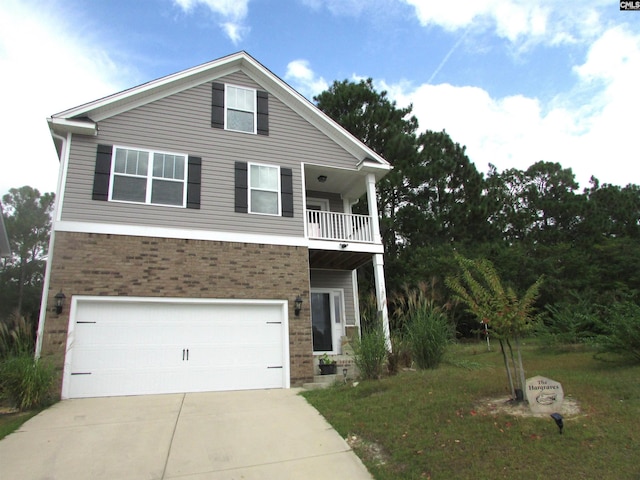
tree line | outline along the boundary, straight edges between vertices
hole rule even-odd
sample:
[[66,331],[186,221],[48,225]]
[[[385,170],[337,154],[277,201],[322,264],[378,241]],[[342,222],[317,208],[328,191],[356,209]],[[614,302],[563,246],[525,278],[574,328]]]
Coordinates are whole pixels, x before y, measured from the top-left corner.
[[[389,291],[401,291],[404,285],[417,285],[424,281],[440,285],[439,296],[445,304],[452,298],[443,281],[458,271],[454,254],[490,260],[505,283],[523,293],[544,274],[537,305],[538,312],[565,311],[575,308],[604,308],[622,300],[636,300],[640,285],[640,187],[630,184],[624,187],[601,183],[592,176],[589,186],[580,191],[572,170],[556,162],[540,161],[523,170],[513,168],[501,171],[489,164],[486,174],[480,172],[466,154],[465,147],[453,141],[446,131],[419,131],[418,121],[412,114],[412,105],[401,109],[382,91],[376,91],[370,78],[359,82],[335,81],[331,87],[314,98],[318,107],[391,163],[394,169],[378,185],[378,208],[385,251],[386,280]],[[478,324],[460,308],[453,312],[460,333],[472,331]],[[361,200],[358,207],[367,212],[366,201]],[[367,283],[367,272],[361,275]]]

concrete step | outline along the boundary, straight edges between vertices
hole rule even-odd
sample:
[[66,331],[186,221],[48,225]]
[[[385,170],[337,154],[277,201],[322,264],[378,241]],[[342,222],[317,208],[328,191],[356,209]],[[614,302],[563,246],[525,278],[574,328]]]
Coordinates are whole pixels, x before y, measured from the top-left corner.
[[303,388],[308,389],[313,389],[326,388],[334,384],[337,380],[342,380],[342,376],[338,376],[336,373],[332,375],[315,375],[313,382],[303,384]]

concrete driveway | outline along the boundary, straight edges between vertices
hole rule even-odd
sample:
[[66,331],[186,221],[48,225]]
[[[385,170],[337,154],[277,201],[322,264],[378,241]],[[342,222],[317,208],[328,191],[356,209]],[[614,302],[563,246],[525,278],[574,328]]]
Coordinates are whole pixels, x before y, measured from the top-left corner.
[[8,480],[51,479],[217,479],[368,479],[372,478],[361,462],[341,437],[305,399],[297,395],[298,389],[178,394],[66,400],[41,413],[23,425],[21,429],[0,441],[0,478]]

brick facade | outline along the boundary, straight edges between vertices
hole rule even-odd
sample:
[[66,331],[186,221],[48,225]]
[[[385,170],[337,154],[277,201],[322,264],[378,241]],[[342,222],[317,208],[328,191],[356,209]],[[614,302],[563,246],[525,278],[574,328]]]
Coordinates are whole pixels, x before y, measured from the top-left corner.
[[[70,298],[75,295],[206,298],[266,299],[287,300],[289,304],[289,336],[291,385],[296,387],[313,378],[312,334],[310,317],[308,248],[303,247],[161,238],[136,237],[123,235],[56,232],[52,256],[48,302],[42,346],[42,356],[51,360],[59,370],[61,379],[68,327]],[[63,291],[67,298],[63,314],[57,315],[53,310],[55,293]],[[295,317],[292,302],[299,293],[304,300],[300,315]]]

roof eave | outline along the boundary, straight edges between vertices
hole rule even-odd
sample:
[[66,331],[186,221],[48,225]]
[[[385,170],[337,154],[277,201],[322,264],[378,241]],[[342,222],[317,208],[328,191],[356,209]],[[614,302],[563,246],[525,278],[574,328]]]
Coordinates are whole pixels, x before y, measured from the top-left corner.
[[88,135],[97,136],[97,125],[95,122],[88,120],[72,120],[64,118],[58,118],[52,117],[47,119],[50,128],[52,132],[61,135],[68,133],[77,134]]

